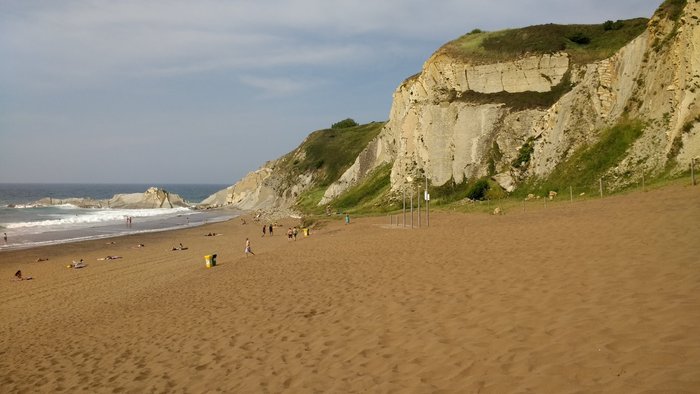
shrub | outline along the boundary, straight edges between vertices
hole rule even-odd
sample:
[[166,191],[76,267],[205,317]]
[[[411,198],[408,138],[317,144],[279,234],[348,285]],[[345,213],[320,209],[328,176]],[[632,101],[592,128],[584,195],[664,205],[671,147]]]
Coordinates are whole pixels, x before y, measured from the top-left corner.
[[534,152],[534,138],[530,137],[521,147],[519,151],[518,157],[515,158],[512,163],[513,167],[523,169],[527,168],[530,161],[531,157]]
[[467,193],[467,197],[472,200],[483,200],[485,197],[490,187],[487,179],[483,178],[478,180],[475,184],[471,186]]
[[618,20],[614,22],[610,20],[604,22],[603,27],[605,31],[615,30],[619,30],[624,26],[624,22],[620,20]]
[[331,128],[334,129],[340,129],[354,127],[359,125],[353,120],[354,119],[348,118],[333,124],[332,124]]
[[586,45],[590,43],[591,41],[590,37],[586,36],[583,32],[577,32],[572,35],[568,37],[571,41],[581,45]]

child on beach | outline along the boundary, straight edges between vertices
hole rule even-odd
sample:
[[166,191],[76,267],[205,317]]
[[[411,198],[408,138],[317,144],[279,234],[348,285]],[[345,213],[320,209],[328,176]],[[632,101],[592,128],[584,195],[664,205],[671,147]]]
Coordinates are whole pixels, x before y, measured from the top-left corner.
[[248,254],[256,255],[252,252],[250,244],[250,240],[247,238],[246,237],[245,252],[244,250],[246,257],[248,257]]

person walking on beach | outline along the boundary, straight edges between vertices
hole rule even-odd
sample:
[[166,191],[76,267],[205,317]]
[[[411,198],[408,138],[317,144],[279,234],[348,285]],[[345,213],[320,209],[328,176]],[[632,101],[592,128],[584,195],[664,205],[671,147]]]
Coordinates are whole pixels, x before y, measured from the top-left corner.
[[346,213],[345,220],[345,224],[350,224],[350,217],[349,213]]
[[295,226],[293,229],[293,239],[296,241],[298,233],[298,228]]
[[2,233],[4,234],[4,242],[7,243],[7,234],[6,233]]
[[271,223],[269,226],[269,235],[272,236],[273,234],[273,226]]
[[262,230],[262,236],[263,238],[266,234],[266,232],[267,226],[265,225],[263,225]]
[[246,257],[248,257],[248,254],[256,255],[252,252],[250,244],[250,240],[247,237],[246,240],[245,253]]

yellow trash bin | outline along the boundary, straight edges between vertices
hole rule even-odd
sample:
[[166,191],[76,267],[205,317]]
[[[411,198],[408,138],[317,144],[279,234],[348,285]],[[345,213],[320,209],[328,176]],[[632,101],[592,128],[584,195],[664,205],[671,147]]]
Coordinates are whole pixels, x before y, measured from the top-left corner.
[[215,260],[212,255],[206,255],[207,256],[204,256],[206,268],[210,268],[215,265]]
[[309,230],[310,229],[306,228],[301,229],[303,230],[303,233],[305,237],[308,237],[309,235]]

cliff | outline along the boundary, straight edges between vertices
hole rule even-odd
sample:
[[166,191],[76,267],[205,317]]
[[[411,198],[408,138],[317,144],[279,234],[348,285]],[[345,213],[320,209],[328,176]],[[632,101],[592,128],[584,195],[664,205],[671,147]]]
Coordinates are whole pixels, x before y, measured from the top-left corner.
[[[449,44],[437,51],[425,64],[421,73],[405,81],[396,89],[388,124],[344,177],[355,179],[384,163],[393,161],[391,179],[392,189],[402,188],[408,178],[427,177],[433,185],[439,186],[451,180],[457,183],[490,175],[509,191],[525,180],[545,178],[582,148],[595,144],[605,129],[635,118],[644,124],[642,135],[634,142],[621,161],[601,174],[616,188],[638,181],[643,171],[652,176],[666,171],[672,174],[686,170],[691,158],[700,155],[699,111],[697,104],[700,77],[698,44],[700,39],[698,2],[687,2],[680,12],[669,13],[667,3],[663,4],[644,31],[609,57],[588,63],[574,62],[581,53],[562,51],[540,54],[525,54],[516,59],[488,64],[474,63],[455,53],[454,46]],[[342,180],[328,189],[324,201],[328,201],[344,191]],[[557,99],[542,106],[542,91]],[[531,151],[524,162],[516,163],[524,147]]]
[[[700,110],[697,103],[700,90],[700,3],[693,1],[669,1],[663,3],[651,19],[635,19],[595,25],[545,25],[488,33],[475,31],[449,43],[436,51],[425,63],[420,73],[404,81],[394,92],[389,119],[375,138],[363,145],[349,165],[330,182],[317,182],[314,172],[291,172],[272,162],[233,186],[225,203],[244,208],[293,206],[299,196],[311,190],[321,193],[318,204],[327,204],[365,181],[373,171],[391,165],[390,184],[393,191],[401,189],[406,183],[427,178],[432,186],[465,182],[487,177],[494,180],[509,192],[521,186],[551,179],[591,183],[603,177],[610,189],[622,188],[639,181],[643,173],[650,177],[673,176],[687,170],[691,159],[700,155]],[[601,147],[624,141],[609,158]],[[291,157],[304,153],[298,150]]]

